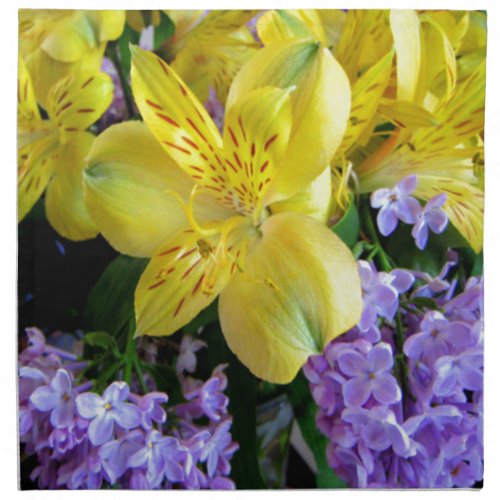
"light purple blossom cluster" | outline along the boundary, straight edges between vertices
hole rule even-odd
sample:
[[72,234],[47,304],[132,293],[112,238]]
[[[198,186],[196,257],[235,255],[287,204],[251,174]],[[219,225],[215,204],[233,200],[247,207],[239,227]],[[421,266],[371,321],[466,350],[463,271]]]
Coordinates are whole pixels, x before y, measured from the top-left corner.
[[[328,437],[327,458],[330,466],[351,487],[386,488],[425,488],[470,487],[482,480],[483,468],[483,396],[482,279],[472,277],[465,284],[461,293],[452,298],[456,283],[446,282],[446,272],[456,263],[452,258],[438,278],[432,278],[424,273],[413,273],[416,279],[408,278],[408,272],[377,273],[372,263],[359,262],[364,291],[365,309],[361,323],[344,335],[329,344],[323,354],[309,358],[304,370],[314,399],[318,405],[317,426]],[[411,303],[415,297],[432,298],[438,309],[420,309]],[[398,308],[401,301],[405,301],[405,308]]]
[[234,489],[234,484],[229,478],[231,457],[239,447],[229,434],[232,421],[227,411],[228,399],[224,394],[227,382],[222,365],[216,367],[207,382],[184,376],[184,368],[193,371],[197,363],[192,349],[201,347],[195,342],[183,341],[187,347],[181,354],[179,375],[183,380],[184,402],[165,409],[168,398],[166,393],[155,391],[142,395],[132,393],[124,381],[115,381],[101,394],[90,392],[91,382],[76,383],[86,363],[78,362],[73,355],[47,345],[42,331],[31,327],[27,330],[28,346],[19,356],[19,429],[24,454],[37,456],[39,465],[33,470],[31,478],[38,481],[39,488],[97,489],[103,487],[138,489]]
[[392,188],[382,188],[373,192],[371,198],[371,207],[380,209],[377,215],[377,225],[382,235],[389,236],[396,228],[399,221],[413,225],[412,235],[418,248],[422,250],[426,247],[429,235],[429,229],[436,234],[440,234],[447,228],[448,218],[443,208],[447,198],[445,192],[432,197],[423,208],[417,199],[411,196],[417,186],[417,175],[412,175],[403,179]]

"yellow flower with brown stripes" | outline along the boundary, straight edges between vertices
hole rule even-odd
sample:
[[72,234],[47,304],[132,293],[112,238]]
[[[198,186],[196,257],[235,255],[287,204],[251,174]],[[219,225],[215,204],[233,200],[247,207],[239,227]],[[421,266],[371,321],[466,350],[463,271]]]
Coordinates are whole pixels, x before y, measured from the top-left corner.
[[22,59],[20,59],[18,81],[18,221],[22,220],[46,189],[46,197],[45,204],[47,217],[50,223],[62,236],[74,240],[80,240],[94,237],[98,232],[84,207],[82,188],[82,171],[84,167],[84,160],[95,137],[85,130],[98,119],[110,104],[114,87],[111,80],[105,73],[83,73],[63,78],[51,90],[46,98],[48,119],[41,117],[30,76]]
[[[224,132],[222,137],[204,108],[171,67],[155,55],[133,47],[132,85],[136,102],[145,123],[129,122],[112,126],[95,140],[84,176],[86,205],[104,237],[121,253],[152,258],[141,277],[135,293],[136,335],[170,335],[183,326],[219,296],[220,321],[228,345],[248,368],[259,377],[282,384],[291,380],[310,354],[322,352],[326,343],[358,322],[362,306],[359,277],[351,251],[319,221],[294,211],[298,205],[283,206],[323,172],[334,151],[324,137],[341,139],[349,112],[349,105],[336,105],[326,91],[327,83],[335,82],[342,103],[349,102],[349,87],[346,76],[329,52],[312,43],[286,43],[265,53],[266,61],[252,81],[244,78],[237,85],[226,114]],[[264,73],[280,79],[281,85],[273,86],[259,79]],[[311,161],[295,163],[299,143]],[[278,75],[284,66],[268,63],[287,59],[287,73]],[[247,92],[241,92],[244,85],[255,86]]]

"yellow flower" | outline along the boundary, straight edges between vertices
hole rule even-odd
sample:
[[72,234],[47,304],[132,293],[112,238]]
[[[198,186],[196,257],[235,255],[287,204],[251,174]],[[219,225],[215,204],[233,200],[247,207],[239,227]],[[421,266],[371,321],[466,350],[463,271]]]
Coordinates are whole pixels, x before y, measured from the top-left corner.
[[[256,11],[231,10],[233,11],[210,11],[198,24],[188,31],[183,26],[189,18],[174,16],[176,23],[176,32],[173,40],[169,46],[169,56],[175,56],[172,66],[177,73],[195,94],[201,102],[206,101],[209,95],[209,89],[212,85],[220,102],[224,105],[230,85],[236,74],[246,61],[254,54],[258,47],[253,37],[245,24],[255,15]],[[177,25],[184,29],[178,31]]]
[[20,51],[32,79],[36,95],[42,105],[46,107],[45,99],[48,95],[50,90],[59,80],[68,75],[84,71],[99,71],[107,42],[118,38],[122,33],[125,21],[125,12],[117,10],[104,10],[100,11],[84,10],[77,10],[19,9],[19,37]]
[[[255,375],[275,383],[290,382],[309,355],[321,352],[329,341],[357,323],[361,312],[360,284],[353,256],[344,244],[319,221],[294,211],[281,210],[276,202],[296,196],[323,171],[334,151],[331,140],[338,146],[349,114],[349,85],[342,70],[329,53],[313,43],[288,43],[259,52],[243,69],[235,81],[229,98],[223,138],[202,106],[172,68],[155,55],[133,47],[132,84],[136,101],[145,123],[129,122],[111,127],[95,140],[85,174],[85,201],[91,215],[106,239],[120,252],[151,259],[138,284],[135,295],[136,335],[170,335],[187,323],[219,295],[219,314],[223,332],[230,348]],[[332,84],[340,95],[337,102],[325,90]]]
[[109,105],[112,99],[113,87],[111,79],[104,73],[83,73],[63,78],[51,90],[46,99],[48,119],[43,119],[40,114],[29,74],[21,57],[19,63],[18,92],[18,221],[22,220],[42,194],[47,189],[45,202],[47,218],[51,224],[62,236],[74,240],[80,240],[93,237],[98,233],[85,208],[83,200],[81,173],[85,164],[84,159],[91,147],[94,136],[85,130],[98,119]]

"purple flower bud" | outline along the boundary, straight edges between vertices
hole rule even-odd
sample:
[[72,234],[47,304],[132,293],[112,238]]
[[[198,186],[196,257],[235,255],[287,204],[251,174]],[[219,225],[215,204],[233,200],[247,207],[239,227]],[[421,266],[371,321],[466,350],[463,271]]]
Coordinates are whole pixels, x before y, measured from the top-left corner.
[[417,247],[422,250],[425,248],[428,238],[428,229],[431,229],[434,233],[439,234],[445,230],[448,223],[448,217],[442,208],[442,207],[446,201],[447,196],[445,193],[441,193],[430,199],[425,206],[422,211],[418,214],[418,218],[412,230],[412,235],[415,240]]

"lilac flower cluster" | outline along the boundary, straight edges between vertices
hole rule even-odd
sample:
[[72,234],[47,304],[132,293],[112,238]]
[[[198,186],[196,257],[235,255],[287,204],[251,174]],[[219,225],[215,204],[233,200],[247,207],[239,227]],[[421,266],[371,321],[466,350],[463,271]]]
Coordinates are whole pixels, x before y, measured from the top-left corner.
[[[482,479],[483,469],[482,405],[483,397],[482,279],[473,277],[468,280],[461,293],[452,297],[456,284],[445,280],[448,269],[457,263],[452,258],[437,279],[421,273],[396,270],[391,273],[377,273],[372,263],[359,261],[364,293],[365,309],[360,324],[343,336],[330,343],[323,354],[309,358],[304,370],[314,399],[318,405],[317,426],[328,438],[327,457],[329,464],[350,487],[384,488],[399,487],[418,488],[470,487]],[[411,303],[415,297],[431,297],[438,308],[421,310]],[[405,307],[398,309],[403,300]]]
[[215,368],[210,379],[204,382],[184,375],[184,368],[194,372],[196,365],[193,350],[201,347],[195,342],[183,341],[187,347],[179,357],[179,375],[182,379],[185,402],[165,409],[168,397],[165,393],[156,391],[141,395],[132,393],[124,381],[115,381],[101,394],[89,392],[92,382],[77,383],[82,369],[88,364],[77,361],[73,355],[47,345],[41,331],[31,327],[27,332],[29,345],[20,355],[19,400],[20,436],[25,455],[36,455],[39,465],[32,471],[31,480],[37,480],[39,488],[97,489],[103,487],[138,489],[234,489],[234,484],[229,478],[231,457],[239,447],[231,438],[230,429],[232,421],[227,411],[228,399],[224,394],[227,383],[222,364]]
[[447,197],[444,192],[431,198],[423,208],[417,199],[411,196],[417,186],[417,175],[412,175],[403,179],[392,188],[382,188],[372,193],[371,200],[371,207],[380,209],[377,215],[377,224],[381,234],[388,237],[396,228],[400,219],[403,223],[413,224],[412,235],[418,248],[422,250],[426,247],[430,230],[438,235],[446,229],[449,219],[443,209]]

